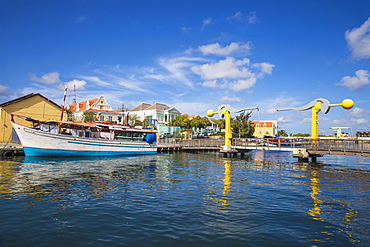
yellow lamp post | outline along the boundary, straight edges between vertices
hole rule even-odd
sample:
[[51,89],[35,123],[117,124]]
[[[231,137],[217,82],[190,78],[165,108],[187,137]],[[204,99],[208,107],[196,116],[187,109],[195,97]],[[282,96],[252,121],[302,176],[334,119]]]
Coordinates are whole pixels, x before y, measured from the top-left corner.
[[215,114],[219,114],[220,117],[225,117],[225,144],[223,148],[224,151],[231,151],[231,142],[232,138],[231,125],[231,119],[230,112],[237,113],[243,111],[249,110],[253,110],[257,109],[258,111],[258,107],[247,108],[239,109],[234,109],[229,105],[222,105],[218,107],[219,112],[215,112],[212,110],[208,110],[207,112],[207,116],[212,118]]
[[323,98],[319,98],[315,100],[304,106],[295,108],[281,109],[277,109],[277,111],[294,110],[301,110],[299,111],[305,110],[312,109],[312,113],[311,134],[311,139],[318,139],[318,113],[321,111],[325,113],[326,115],[329,111],[331,106],[332,107],[337,106],[341,106],[345,109],[350,109],[354,106],[354,102],[350,99],[346,99],[341,102],[343,103],[337,104],[330,104],[328,100]]

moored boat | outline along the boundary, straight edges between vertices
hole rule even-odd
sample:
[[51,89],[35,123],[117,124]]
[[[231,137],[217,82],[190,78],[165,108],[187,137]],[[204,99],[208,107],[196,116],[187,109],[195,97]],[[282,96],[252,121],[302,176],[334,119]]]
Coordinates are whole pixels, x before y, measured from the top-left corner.
[[[150,129],[137,129],[129,126],[104,122],[78,123],[73,122],[39,119],[13,114],[11,120],[13,127],[19,138],[26,156],[97,156],[120,155],[136,155],[153,154],[157,153],[156,139],[157,131]],[[18,123],[13,119],[16,117],[23,120],[22,124]],[[27,126],[27,122],[32,123]]]

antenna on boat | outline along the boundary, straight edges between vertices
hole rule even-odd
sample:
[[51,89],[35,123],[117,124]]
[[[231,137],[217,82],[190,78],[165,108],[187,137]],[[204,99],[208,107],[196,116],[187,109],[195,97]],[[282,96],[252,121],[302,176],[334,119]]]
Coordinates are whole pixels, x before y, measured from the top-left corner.
[[74,89],[73,93],[72,104],[76,104],[76,84],[74,84]]
[[62,108],[60,121],[64,120],[63,119],[63,116],[65,104],[67,92],[67,85],[65,85],[64,94],[62,105]]

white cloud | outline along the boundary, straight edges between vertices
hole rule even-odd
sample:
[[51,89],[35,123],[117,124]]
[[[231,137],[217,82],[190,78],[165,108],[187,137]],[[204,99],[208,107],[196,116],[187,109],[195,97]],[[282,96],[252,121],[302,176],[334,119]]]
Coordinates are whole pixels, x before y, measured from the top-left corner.
[[248,16],[248,23],[250,24],[258,22],[258,19],[256,15],[256,12],[252,11],[251,11]]
[[194,66],[190,69],[196,74],[200,75],[202,79],[209,80],[224,78],[244,78],[253,76],[253,73],[249,71],[249,69],[242,66],[249,66],[250,61],[247,57],[242,60],[237,60],[233,57],[229,57],[224,60],[221,60],[216,63],[205,64],[198,66]]
[[347,87],[349,90],[354,91],[358,91],[363,90],[365,86],[370,84],[370,76],[369,71],[362,69],[359,70],[355,72],[355,76],[352,77],[348,76],[343,77],[341,81],[343,83],[338,83],[335,85],[339,85]]
[[225,56],[229,55],[233,53],[248,53],[251,49],[251,44],[250,42],[244,43],[236,42],[232,42],[231,44],[224,47],[223,47],[218,43],[211,44],[198,47],[202,54],[205,55],[210,55],[208,54],[214,55]]
[[341,126],[343,125],[343,122],[351,123],[351,127],[355,127],[354,126],[358,128],[366,128],[370,127],[370,121],[369,119],[361,118],[359,119],[352,119],[348,120],[340,119],[333,120],[333,124]]
[[203,20],[203,24],[201,28],[202,33],[206,28],[207,26],[213,23],[212,19],[210,18],[205,19]]
[[227,102],[242,102],[242,99],[238,97],[229,97],[225,96],[219,99],[221,100],[218,101]]
[[299,123],[302,125],[306,124],[311,123],[312,119],[310,118],[306,118],[304,119]]
[[124,79],[122,78],[120,78],[118,84],[130,90],[141,92],[147,93],[149,94],[153,94],[153,92],[149,90],[145,89],[144,88],[142,85],[144,83],[137,81]]
[[227,19],[232,19],[241,20],[243,15],[239,10],[237,13],[236,13],[232,16]]
[[206,81],[200,84],[204,87],[211,87],[213,88],[217,87],[217,80],[213,80],[211,81]]
[[193,87],[193,83],[188,77],[189,67],[193,66],[195,62],[201,61],[201,58],[182,57],[170,58],[165,58],[163,57],[159,59],[159,65],[165,69],[167,73],[151,73],[144,76],[148,78],[153,78],[163,82],[172,83],[176,82],[180,82],[190,87]]
[[259,21],[258,19],[255,11],[250,11],[248,15],[243,14],[243,13],[239,11],[232,16],[227,18],[227,19],[231,20],[235,20],[241,22],[245,22],[249,24],[251,24],[255,23]]
[[352,109],[348,112],[345,114],[351,117],[354,117],[359,118],[364,117],[370,115],[370,111],[368,110],[363,109],[356,107]]
[[193,29],[190,27],[182,27],[181,30],[185,33],[187,34],[188,33]]
[[[241,60],[238,60],[232,57],[227,57],[226,59],[211,63],[191,67],[190,70],[194,73],[198,75],[203,79],[208,81],[212,81],[212,84],[208,83],[203,84],[206,86],[214,85],[218,85],[223,88],[228,88],[232,90],[238,91],[248,89],[254,86],[257,82],[257,78],[261,78],[264,74],[271,73],[274,65],[266,63],[252,64],[254,65],[250,66],[250,61],[247,57]],[[250,69],[258,69],[255,72]],[[220,80],[217,82],[211,80],[213,80]]]
[[81,79],[82,77],[82,79],[97,83],[98,84],[104,86],[112,86],[112,84],[110,83],[108,83],[102,80],[98,77],[94,76],[80,76]]
[[360,119],[351,119],[350,122],[355,124],[356,125],[364,125],[369,126],[370,122],[369,119],[365,119],[364,118]]
[[[170,104],[168,103],[167,105],[172,105],[170,106],[174,107],[183,113],[187,113],[192,115],[196,115],[205,116],[207,111],[210,109],[214,109],[214,103],[212,102],[202,102],[198,101],[186,102],[178,101]],[[213,117],[218,117],[218,114],[217,114]],[[166,104],[166,102],[162,102],[164,103]]]
[[238,91],[248,89],[252,87],[256,84],[257,80],[255,77],[253,77],[243,80],[236,80],[236,81],[224,84],[223,87],[226,87],[231,89],[235,91]]
[[345,33],[345,37],[347,41],[349,49],[351,50],[353,58],[360,59],[366,58],[370,58],[370,16],[359,28],[355,28],[351,30],[347,30]]
[[85,90],[86,81],[82,80],[79,80],[75,79],[63,84],[59,84],[58,87],[59,89],[63,89],[63,91],[66,85],[68,90],[69,91],[73,91],[74,89],[79,90]]
[[42,83],[49,84],[59,83],[60,81],[59,76],[60,76],[58,72],[52,72],[44,75],[40,78],[35,75],[36,74],[31,73],[29,76],[29,78],[30,80]]
[[278,111],[274,108],[270,108],[262,112],[262,114],[276,114],[277,112]]
[[9,88],[0,84],[0,95],[7,95],[6,90]]
[[259,77],[263,77],[264,74],[272,74],[272,71],[275,66],[275,65],[268,63],[265,62],[261,63],[257,63],[253,64],[253,67],[257,68],[261,70],[261,74],[260,72]]
[[293,121],[293,118],[290,116],[281,116],[283,117],[279,117],[277,120],[278,122],[283,123],[289,123]]

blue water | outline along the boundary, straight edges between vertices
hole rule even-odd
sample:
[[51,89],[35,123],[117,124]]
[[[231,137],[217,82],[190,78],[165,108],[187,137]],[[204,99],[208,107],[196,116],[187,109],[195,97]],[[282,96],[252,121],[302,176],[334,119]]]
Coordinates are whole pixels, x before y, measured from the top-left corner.
[[79,158],[31,158],[27,157],[0,161],[0,247],[17,246],[370,246],[370,158],[337,156],[328,155],[318,159],[318,164],[299,163],[286,152],[272,152],[254,151],[244,157],[225,158],[217,153],[203,153],[197,154],[185,153],[163,154],[135,157]]

